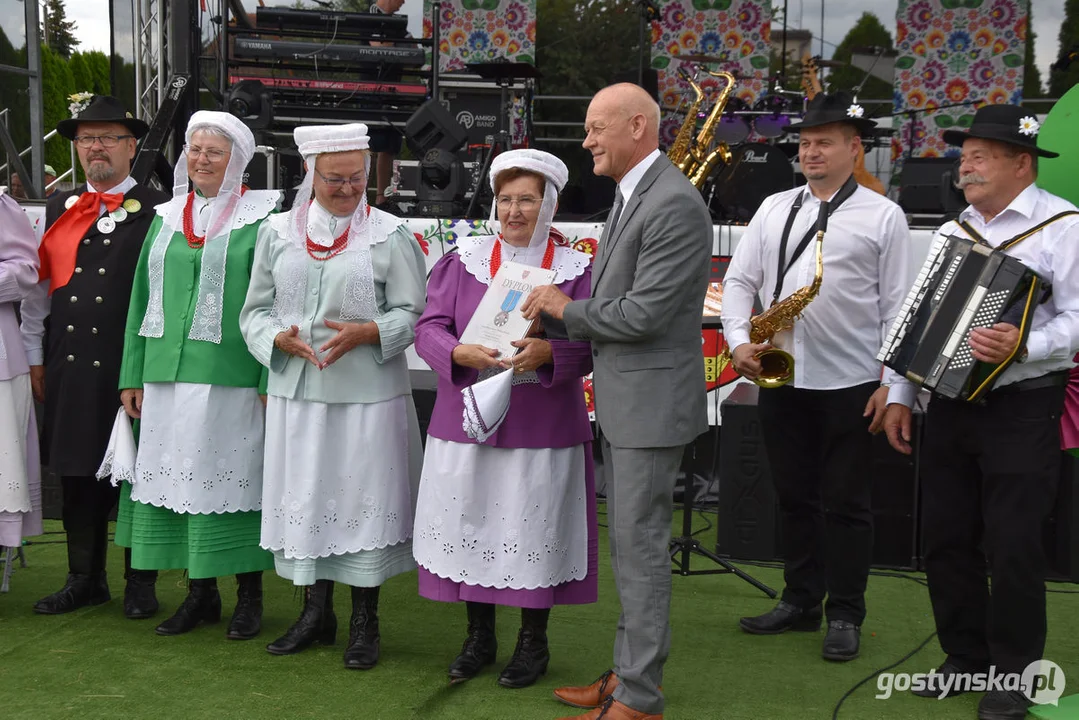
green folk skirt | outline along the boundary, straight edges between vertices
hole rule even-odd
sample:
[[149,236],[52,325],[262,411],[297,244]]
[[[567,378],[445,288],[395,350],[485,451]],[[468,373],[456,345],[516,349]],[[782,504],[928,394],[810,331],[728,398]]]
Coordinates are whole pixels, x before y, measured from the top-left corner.
[[201,514],[178,513],[171,510],[131,500],[130,484],[123,482],[117,516],[115,543],[132,550],[132,568],[143,570],[187,569],[189,579],[209,578],[275,569],[273,554],[259,547],[261,519],[260,511]]

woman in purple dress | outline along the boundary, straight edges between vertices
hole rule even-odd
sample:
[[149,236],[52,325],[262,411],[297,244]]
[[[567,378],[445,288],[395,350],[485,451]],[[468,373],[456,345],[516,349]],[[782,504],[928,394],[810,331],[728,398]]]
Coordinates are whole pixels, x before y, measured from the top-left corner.
[[18,548],[23,538],[42,534],[42,508],[37,429],[35,421],[27,356],[20,333],[15,308],[37,285],[38,267],[38,240],[25,212],[4,190],[0,188],[0,327],[0,557],[4,547]]
[[[466,603],[469,636],[448,671],[452,683],[470,679],[496,660],[495,605],[521,607],[521,626],[515,651],[497,681],[507,688],[531,686],[546,670],[549,660],[546,631],[552,605],[592,603],[597,597],[597,532],[590,427],[581,380],[592,368],[590,344],[543,338],[542,332],[514,344],[521,349],[511,358],[500,358],[493,349],[458,341],[502,262],[510,261],[555,270],[554,283],[575,300],[590,296],[590,256],[559,244],[562,236],[550,228],[559,192],[567,180],[567,167],[552,155],[531,149],[501,153],[492,164],[491,179],[501,231],[500,235],[460,238],[457,252],[445,255],[431,271],[426,309],[415,328],[415,350],[439,376],[436,401],[429,428],[415,518],[414,552],[419,568],[419,593],[428,599]],[[465,432],[463,390],[501,372],[513,372],[507,414],[492,432]]]

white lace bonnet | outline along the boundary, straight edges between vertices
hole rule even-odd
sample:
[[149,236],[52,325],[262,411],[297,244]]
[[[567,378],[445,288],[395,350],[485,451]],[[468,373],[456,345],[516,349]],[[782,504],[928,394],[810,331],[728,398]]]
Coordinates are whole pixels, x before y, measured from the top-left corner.
[[[497,178],[500,173],[509,169],[521,169],[537,173],[545,177],[545,187],[540,211],[533,235],[529,242],[529,247],[533,248],[547,241],[557,204],[558,193],[562,190],[568,180],[568,168],[559,158],[547,152],[533,149],[519,149],[499,153],[492,162],[489,176],[492,192],[494,192]],[[492,202],[491,219],[492,223],[497,220],[497,202]]]
[[163,300],[163,282],[165,254],[173,233],[181,231],[185,204],[181,199],[189,193],[189,182],[186,144],[199,129],[209,126],[224,132],[233,144],[223,180],[209,217],[202,254],[198,299],[189,335],[190,339],[217,343],[221,342],[221,319],[228,240],[233,227],[233,216],[240,204],[243,175],[255,152],[255,141],[250,129],[236,117],[228,113],[215,111],[197,111],[190,117],[185,136],[185,146],[174,167],[173,202],[152,245],[148,261],[149,268],[150,294],[140,333],[143,337],[162,337],[164,329]]

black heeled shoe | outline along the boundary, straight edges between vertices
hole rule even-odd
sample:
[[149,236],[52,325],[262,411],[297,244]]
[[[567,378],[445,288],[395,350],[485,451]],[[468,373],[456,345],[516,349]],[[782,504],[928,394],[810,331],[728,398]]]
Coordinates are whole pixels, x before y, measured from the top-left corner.
[[227,639],[240,640],[252,639],[260,633],[263,608],[262,571],[238,574],[237,603],[226,633]]
[[350,629],[348,645],[343,656],[345,669],[369,670],[377,664],[380,654],[380,644],[379,623],[377,614],[379,595],[379,588],[352,587],[353,610],[350,622]]
[[522,609],[522,626],[519,632],[517,644],[510,660],[499,676],[498,683],[506,688],[517,689],[532,686],[547,670],[550,658],[546,632],[550,609]]
[[449,668],[449,676],[451,685],[466,681],[474,677],[486,666],[495,662],[497,654],[497,641],[495,633],[495,605],[486,603],[466,602],[466,609],[469,621],[468,634],[461,651]]
[[216,578],[189,580],[189,593],[175,614],[155,628],[157,635],[172,636],[183,634],[192,630],[200,623],[215,623],[221,620],[221,600],[216,583]]
[[284,635],[268,645],[266,650],[272,655],[288,655],[300,652],[308,647],[316,641],[326,645],[334,645],[337,628],[337,619],[333,609],[333,581],[319,580],[314,585],[305,587],[305,602],[300,616]]

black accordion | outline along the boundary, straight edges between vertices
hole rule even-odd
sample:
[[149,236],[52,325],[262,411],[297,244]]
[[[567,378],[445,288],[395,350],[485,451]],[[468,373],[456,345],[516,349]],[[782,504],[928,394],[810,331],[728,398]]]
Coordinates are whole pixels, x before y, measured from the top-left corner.
[[[1035,308],[1043,298],[1046,285],[1038,275],[1016,258],[964,237],[942,235],[934,245],[886,338],[878,357],[883,364],[917,384],[940,396],[974,402],[983,398],[1025,344]],[[1020,331],[1020,339],[1016,349],[1006,361],[998,365],[975,360],[968,342],[972,328],[989,327],[999,322],[1014,324]]]

